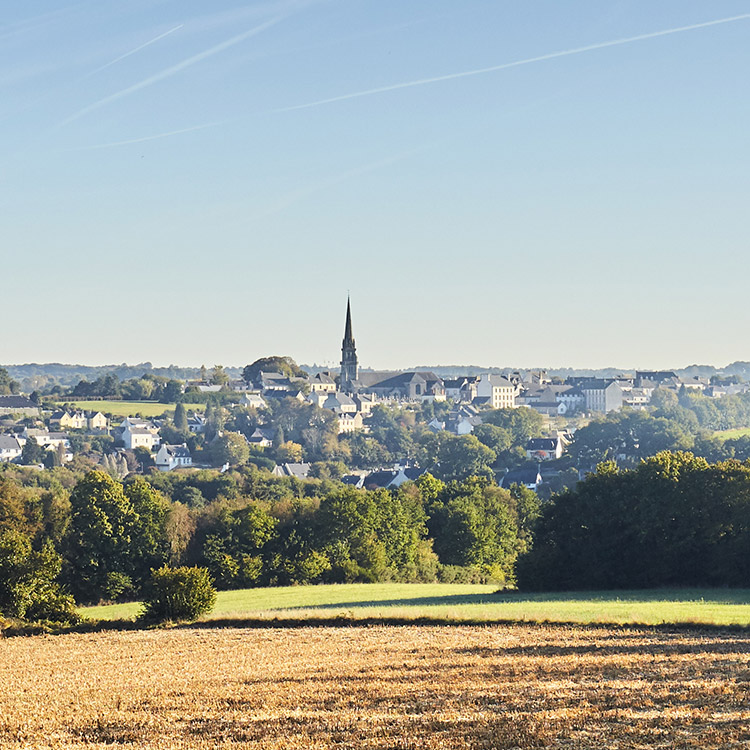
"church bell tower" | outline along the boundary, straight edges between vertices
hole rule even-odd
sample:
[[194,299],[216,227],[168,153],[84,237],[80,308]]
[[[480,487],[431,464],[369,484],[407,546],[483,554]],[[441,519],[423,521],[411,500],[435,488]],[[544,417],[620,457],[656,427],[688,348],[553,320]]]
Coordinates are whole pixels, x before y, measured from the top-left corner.
[[352,383],[358,379],[358,363],[355,342],[352,331],[350,301],[348,297],[347,302],[346,320],[344,336],[342,344],[342,355],[340,377],[340,387],[342,391],[351,391],[353,388]]

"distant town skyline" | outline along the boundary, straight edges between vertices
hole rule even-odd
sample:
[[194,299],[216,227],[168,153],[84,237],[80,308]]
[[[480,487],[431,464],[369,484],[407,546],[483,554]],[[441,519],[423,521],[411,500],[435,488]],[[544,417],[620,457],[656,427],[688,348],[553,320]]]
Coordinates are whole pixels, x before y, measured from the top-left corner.
[[98,365],[124,361],[238,366],[267,354],[288,354],[301,363],[339,365],[342,309],[350,289],[359,362],[363,368],[404,369],[427,363],[466,363],[477,366],[663,369],[750,359],[745,340],[750,321],[743,267],[750,227],[750,109],[745,72],[750,65],[750,8],[743,0],[582,1],[575,4],[436,0],[385,4],[367,0],[218,0],[209,7],[195,0],[133,0],[127,4],[87,0],[62,7],[52,0],[35,0],[6,8],[0,30],[0,183],[3,307],[15,322],[3,328],[2,363],[59,362]]

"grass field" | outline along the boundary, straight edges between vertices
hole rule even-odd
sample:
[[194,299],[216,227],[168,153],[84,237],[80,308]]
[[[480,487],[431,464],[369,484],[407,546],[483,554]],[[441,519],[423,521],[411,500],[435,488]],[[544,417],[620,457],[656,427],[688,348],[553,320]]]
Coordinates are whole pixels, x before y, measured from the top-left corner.
[[741,428],[737,429],[734,429],[714,432],[714,436],[720,438],[721,440],[725,440],[748,436],[750,436],[750,428]]
[[405,750],[496,750],[515,748],[742,748],[750,741],[750,642],[745,635],[519,625],[472,627],[353,627],[280,629],[188,628],[0,639],[0,746],[5,750],[36,748],[245,748],[256,750],[302,750],[398,748]]
[[[87,400],[65,401],[74,405],[79,409],[89,411],[100,411],[105,414],[124,417],[140,415],[145,418],[160,416],[165,413],[174,414],[175,404],[163,404],[155,402],[127,401]],[[188,410],[198,410],[202,412],[205,408],[205,404],[193,404],[187,403],[183,405]]]
[[[447,622],[530,622],[636,624],[651,625],[685,623],[713,625],[750,625],[750,590],[710,589],[687,589],[539,594],[522,594],[510,591],[497,593],[496,586],[448,584],[349,584],[270,588],[220,592],[213,612],[204,619],[240,624],[244,620],[273,620],[298,621],[343,618],[351,621],[384,619],[408,621],[423,618]],[[86,618],[110,620],[135,618],[141,606],[136,603],[84,608],[80,611]]]

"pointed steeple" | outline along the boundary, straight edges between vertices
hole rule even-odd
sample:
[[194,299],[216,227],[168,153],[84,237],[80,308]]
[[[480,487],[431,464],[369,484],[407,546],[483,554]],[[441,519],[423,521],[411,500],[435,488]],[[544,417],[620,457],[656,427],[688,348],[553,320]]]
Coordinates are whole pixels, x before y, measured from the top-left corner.
[[348,296],[347,301],[346,319],[344,336],[342,344],[342,354],[340,378],[340,389],[345,392],[350,392],[354,390],[353,384],[358,378],[358,364],[355,341],[353,335],[351,317],[350,300]]
[[345,329],[343,343],[344,348],[348,345],[354,348],[355,344],[352,331],[351,314],[350,303],[350,299],[348,296],[347,301],[347,305]]

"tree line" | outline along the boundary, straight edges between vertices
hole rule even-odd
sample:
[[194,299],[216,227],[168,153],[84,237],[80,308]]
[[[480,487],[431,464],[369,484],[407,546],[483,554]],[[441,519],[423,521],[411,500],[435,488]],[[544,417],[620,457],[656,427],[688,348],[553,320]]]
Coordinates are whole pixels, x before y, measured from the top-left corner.
[[513,581],[515,559],[528,549],[533,521],[539,513],[539,500],[526,489],[503,490],[485,477],[443,482],[428,474],[395,490],[367,491],[328,481],[302,481],[274,478],[253,468],[224,473],[205,471],[118,480],[103,471],[91,471],[80,477],[64,467],[37,473],[11,466],[0,475],[0,616],[58,621],[74,617],[74,604],[139,599],[153,572],[163,566],[198,566],[207,570],[219,589],[326,582],[423,581]]
[[0,474],[0,616],[53,621],[75,620],[75,604],[141,598],[154,570],[187,565],[204,569],[219,589],[334,582],[414,581],[474,582],[494,581],[528,590],[566,590],[690,586],[748,586],[750,577],[750,461],[725,460],[713,463],[690,453],[664,451],[628,469],[606,461],[582,481],[544,502],[526,488],[501,489],[492,479],[475,476],[444,481],[427,474],[394,490],[359,490],[332,480],[281,479],[250,466],[221,473],[213,470],[174,472],[119,480],[100,470],[81,474],[62,467],[43,472],[8,466]]

